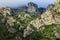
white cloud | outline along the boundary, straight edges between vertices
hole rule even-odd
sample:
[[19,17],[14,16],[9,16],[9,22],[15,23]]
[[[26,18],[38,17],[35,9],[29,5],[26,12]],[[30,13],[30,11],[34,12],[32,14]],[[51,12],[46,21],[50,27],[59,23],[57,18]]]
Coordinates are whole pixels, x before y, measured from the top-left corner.
[[0,7],[5,6],[15,6],[24,5],[28,3],[29,2],[33,2],[41,6],[42,5],[47,5],[53,3],[54,3],[55,0],[0,0]]

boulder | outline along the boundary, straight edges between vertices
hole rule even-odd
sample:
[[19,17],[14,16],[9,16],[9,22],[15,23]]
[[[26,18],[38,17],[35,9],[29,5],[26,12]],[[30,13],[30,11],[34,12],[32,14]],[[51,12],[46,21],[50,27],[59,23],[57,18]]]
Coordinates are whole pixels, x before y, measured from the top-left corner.
[[17,30],[13,28],[9,28],[8,31],[11,33],[15,33]]
[[23,37],[26,37],[32,33],[33,31],[28,29],[24,29],[24,32]]

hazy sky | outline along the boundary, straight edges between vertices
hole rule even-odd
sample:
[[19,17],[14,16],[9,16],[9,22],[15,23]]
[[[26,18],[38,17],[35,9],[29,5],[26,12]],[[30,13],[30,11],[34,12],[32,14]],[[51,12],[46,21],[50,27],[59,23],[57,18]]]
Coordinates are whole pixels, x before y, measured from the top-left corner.
[[47,7],[48,4],[51,4],[55,2],[57,0],[0,0],[0,7],[7,7],[5,6],[12,7],[17,7],[23,5],[27,5],[29,3],[27,2],[32,2],[36,3],[39,7]]

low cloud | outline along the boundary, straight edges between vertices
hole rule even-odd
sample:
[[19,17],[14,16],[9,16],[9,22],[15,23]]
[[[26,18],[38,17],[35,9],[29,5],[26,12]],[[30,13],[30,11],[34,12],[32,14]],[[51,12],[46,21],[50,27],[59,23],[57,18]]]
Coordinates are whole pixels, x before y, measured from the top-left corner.
[[[23,5],[27,5],[28,2],[33,2],[37,4],[37,5],[42,7],[44,4],[45,8],[47,5],[55,2],[55,0],[0,0],[0,7],[7,7],[5,6],[12,7],[17,7]],[[45,5],[46,5],[46,6],[45,7]]]

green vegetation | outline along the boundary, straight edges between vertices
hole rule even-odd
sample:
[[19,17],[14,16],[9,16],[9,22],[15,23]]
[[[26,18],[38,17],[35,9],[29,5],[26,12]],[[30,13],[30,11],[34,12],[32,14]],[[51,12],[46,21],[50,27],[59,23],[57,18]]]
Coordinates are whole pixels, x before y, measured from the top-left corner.
[[[60,38],[60,24],[55,24],[55,23],[52,23],[50,24],[50,22],[53,22],[51,21],[53,19],[53,21],[55,20],[56,21],[57,20],[57,22],[60,22],[58,19],[58,17],[60,19],[60,12],[57,11],[57,9],[54,10],[55,7],[56,5],[52,5],[52,4],[48,6],[48,8],[45,9],[44,8],[36,8],[35,6],[37,5],[35,4],[35,6],[33,4],[32,11],[32,12],[30,7],[26,7],[25,5],[24,7],[21,7],[17,9],[10,9],[10,8],[0,8],[0,40],[58,40],[58,39],[60,40],[59,38]],[[42,25],[41,27],[38,27],[39,29],[37,29],[37,27],[34,26],[34,23],[35,23],[36,25],[39,25],[39,26]],[[47,23],[49,23],[50,25],[45,24],[43,21],[46,21],[47,20]],[[48,14],[43,14],[43,13],[45,13],[45,12],[48,13]],[[34,22],[32,22],[32,24],[30,24],[31,21],[34,21]],[[49,10],[49,12],[46,12],[46,10]],[[51,13],[56,13],[55,15]],[[24,34],[26,35],[26,37],[24,37]],[[30,2],[30,6],[32,6]],[[45,15],[47,15],[47,17],[45,17]],[[42,14],[44,15],[41,17]],[[51,14],[49,14],[49,12],[50,12]],[[54,17],[57,16],[57,18]],[[27,11],[27,9],[29,10]],[[45,18],[43,18],[44,16]],[[38,18],[38,20],[36,20]],[[50,18],[50,20],[48,20]],[[49,15],[51,15],[49,16]],[[53,18],[52,17],[53,16]],[[44,19],[46,19],[44,20]],[[34,8],[35,8],[35,9]],[[36,10],[35,10],[36,9]],[[34,11],[33,11],[34,10]],[[29,12],[28,12],[29,11]],[[51,16],[51,17],[50,16]],[[43,18],[43,19],[42,19]],[[36,21],[35,21],[36,20]],[[43,25],[42,25],[43,24]],[[31,32],[31,33],[30,32]],[[29,33],[30,33],[30,34]],[[28,34],[28,35],[27,35]]]
[[45,25],[41,27],[40,29],[43,27],[44,27],[46,28],[38,31],[35,30],[32,34],[31,34],[24,39],[26,40],[30,40],[28,39],[33,40],[56,40],[55,37],[56,37],[54,31],[58,31],[57,32],[60,36],[60,30],[59,32],[60,28],[60,24],[53,24],[51,25]]
[[60,12],[58,12],[57,15],[60,15]]

